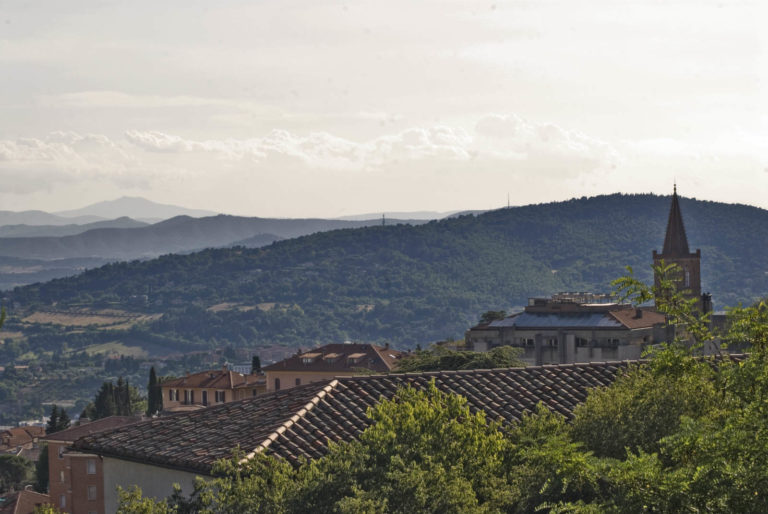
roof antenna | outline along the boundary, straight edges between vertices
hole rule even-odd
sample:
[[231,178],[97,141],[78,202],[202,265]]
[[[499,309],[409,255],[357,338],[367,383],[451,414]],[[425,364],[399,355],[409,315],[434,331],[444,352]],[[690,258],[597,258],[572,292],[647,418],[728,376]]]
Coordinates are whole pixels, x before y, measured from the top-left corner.
[[508,191],[507,198],[507,207],[509,210],[510,206],[510,195]]
[[382,214],[382,226],[385,226],[386,225],[385,214]]

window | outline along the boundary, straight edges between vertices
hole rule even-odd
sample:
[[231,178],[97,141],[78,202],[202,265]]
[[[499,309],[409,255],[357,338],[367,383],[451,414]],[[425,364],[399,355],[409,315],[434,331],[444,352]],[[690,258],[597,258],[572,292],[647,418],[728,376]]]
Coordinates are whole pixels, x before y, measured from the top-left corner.
[[88,459],[87,462],[87,474],[96,474],[96,463],[95,459]]
[[190,391],[189,390],[185,390],[184,393],[184,404],[189,404],[190,402],[190,394],[189,396]]
[[91,485],[87,487],[87,496],[88,500],[96,500],[97,496],[97,489],[95,485]]
[[208,392],[204,390],[203,392],[202,390],[202,404],[205,406],[209,405],[208,404]]
[[194,404],[195,400],[195,392],[196,391],[192,390],[190,392],[190,403]]
[[61,496],[60,494],[60,503],[59,501],[60,508],[66,508],[66,495],[62,494]]
[[59,446],[58,449],[58,457],[59,459],[63,459],[64,450],[64,446]]
[[168,391],[169,395],[169,401],[174,401],[174,391],[173,389],[169,389]]
[[274,390],[280,390],[280,380],[279,378],[275,378],[274,381]]
[[60,473],[60,482],[63,483],[65,482],[65,474],[64,470],[61,470]]
[[252,393],[254,397],[257,396],[257,391],[258,390],[254,389],[253,388]]
[[215,398],[216,402],[221,403],[227,402],[226,401],[226,392],[224,391],[216,391],[215,394]]
[[295,385],[297,386],[301,385],[301,380],[300,378],[296,378],[295,381]]
[[690,273],[686,268],[684,278],[684,287],[690,287]]

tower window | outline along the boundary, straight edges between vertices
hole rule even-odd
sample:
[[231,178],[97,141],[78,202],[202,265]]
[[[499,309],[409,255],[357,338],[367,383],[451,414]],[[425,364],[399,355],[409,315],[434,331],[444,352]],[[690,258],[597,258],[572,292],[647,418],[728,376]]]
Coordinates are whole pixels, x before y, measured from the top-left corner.
[[684,286],[686,287],[690,287],[690,273],[688,269],[685,269],[684,276]]

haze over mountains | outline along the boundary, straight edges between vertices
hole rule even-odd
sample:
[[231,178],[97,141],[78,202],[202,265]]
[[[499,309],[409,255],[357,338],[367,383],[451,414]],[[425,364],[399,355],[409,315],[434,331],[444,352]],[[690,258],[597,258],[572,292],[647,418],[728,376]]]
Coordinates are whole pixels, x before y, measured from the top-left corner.
[[[113,261],[150,258],[170,253],[184,253],[210,248],[234,246],[259,247],[276,241],[333,229],[352,228],[380,224],[381,220],[375,216],[365,220],[288,219],[252,218],[216,214],[206,211],[156,203],[140,198],[125,197],[109,202],[102,202],[79,209],[51,214],[38,211],[15,213],[7,211],[0,213],[0,290],[39,281],[76,274],[88,267]],[[388,223],[423,223],[425,220],[397,220],[389,218]],[[101,219],[111,216],[115,219]]]
[[[641,279],[650,280],[651,251],[662,247],[670,197],[618,194],[554,203],[502,209],[478,215],[465,215],[419,225],[376,226],[316,233],[253,249],[214,249],[186,255],[170,255],[142,262],[111,264],[77,276],[21,288],[5,293],[14,307],[14,316],[27,316],[39,309],[121,309],[160,316],[154,321],[126,332],[57,334],[50,344],[66,340],[71,349],[94,340],[140,344],[151,340],[162,347],[185,348],[225,344],[256,347],[267,344],[304,345],[341,340],[380,341],[407,347],[449,337],[460,337],[483,311],[507,309],[524,304],[527,297],[571,290],[608,292],[612,280],[625,273],[624,266],[632,265]],[[716,308],[750,302],[768,292],[768,211],[759,208],[682,198],[681,203],[691,249],[701,248],[703,288],[713,294]]]

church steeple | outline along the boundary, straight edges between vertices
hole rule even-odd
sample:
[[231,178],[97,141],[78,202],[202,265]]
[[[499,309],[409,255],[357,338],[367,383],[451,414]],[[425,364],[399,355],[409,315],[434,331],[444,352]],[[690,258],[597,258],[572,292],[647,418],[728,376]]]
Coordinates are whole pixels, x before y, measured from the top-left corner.
[[[701,289],[701,277],[700,270],[701,252],[698,248],[694,254],[690,252],[675,183],[669,213],[663,249],[662,253],[653,252],[653,258],[654,266],[660,266],[662,262],[666,265],[676,264],[680,270],[676,279],[678,290],[683,291],[686,297],[698,299],[698,312],[703,312],[709,307],[705,304]],[[659,285],[659,277],[655,276],[655,284]]]
[[690,253],[686,234],[678,198],[676,191],[676,185],[675,183],[669,214],[663,249],[663,254],[667,256],[686,256]]

